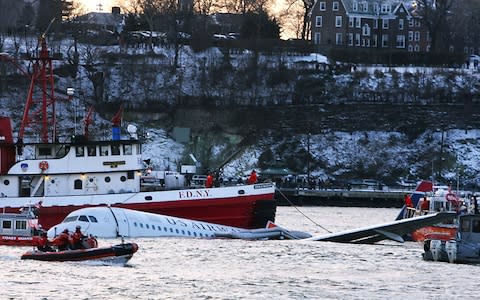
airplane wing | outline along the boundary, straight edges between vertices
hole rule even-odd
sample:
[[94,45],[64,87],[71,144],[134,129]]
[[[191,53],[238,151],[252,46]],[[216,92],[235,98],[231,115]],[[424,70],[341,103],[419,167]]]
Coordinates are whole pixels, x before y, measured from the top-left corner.
[[348,230],[336,233],[327,234],[304,239],[304,240],[319,241],[326,241],[348,243],[353,243],[372,244],[387,239],[399,242],[404,242],[402,236],[403,236],[423,227],[432,225],[453,219],[457,214],[453,212],[439,212],[439,213],[395,221],[383,224],[370,226],[356,229]]

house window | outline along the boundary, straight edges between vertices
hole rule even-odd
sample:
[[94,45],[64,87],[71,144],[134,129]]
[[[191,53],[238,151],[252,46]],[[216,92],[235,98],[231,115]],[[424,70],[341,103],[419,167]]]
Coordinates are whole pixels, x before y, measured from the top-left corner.
[[[419,45],[415,45],[415,52],[419,52],[420,50]],[[427,51],[428,53],[428,50]]]
[[389,27],[389,19],[382,19],[382,28],[384,29],[388,29]]
[[421,20],[417,19],[415,21],[415,27],[420,27],[420,21]]
[[326,2],[320,2],[319,5],[319,10],[322,11],[326,11]]
[[357,11],[358,9],[358,5],[357,1],[354,1],[353,4],[353,11]]
[[362,41],[363,46],[368,47],[370,47],[370,39],[366,38],[368,39],[363,39],[363,43]]
[[342,27],[342,16],[337,16],[336,15],[335,20],[336,27]]
[[361,28],[361,18],[355,18],[355,22],[356,28]]
[[366,2],[363,2],[363,12],[368,12],[368,2],[364,1]]
[[403,30],[404,28],[404,19],[399,19],[399,30]]
[[332,6],[332,10],[334,11],[338,11],[339,9],[339,2],[335,1],[337,2],[333,2]]
[[342,39],[342,33],[336,33],[336,45],[342,45],[343,41],[342,42],[343,37]]
[[349,17],[349,27],[352,28],[354,27],[355,17]]
[[414,37],[414,35],[413,31],[409,31],[408,34],[408,39],[409,41],[413,41]]
[[413,46],[411,45],[408,46],[408,51],[411,52],[413,51]]
[[388,47],[388,43],[389,43],[388,39],[388,35],[387,34],[383,34],[382,37],[382,47]]
[[391,11],[391,6],[387,4],[382,4],[382,13],[390,13]]
[[396,47],[399,48],[405,48],[405,36],[403,35],[397,35],[396,42]]
[[355,44],[356,46],[360,46],[360,34],[358,33],[356,34],[355,35]]
[[377,42],[378,38],[376,34],[375,33],[372,37],[372,47],[377,47]]
[[374,29],[378,29],[378,19],[374,19]]
[[409,27],[414,27],[414,19],[409,19]]
[[370,36],[370,28],[368,24],[365,24],[362,29],[362,32],[363,36]]
[[316,32],[314,36],[314,43],[316,44],[320,44],[321,42],[321,34],[320,32]]
[[379,8],[377,3],[374,3],[373,5],[373,9],[374,13],[378,13],[379,12]]
[[314,26],[318,27],[322,27],[323,21],[323,17],[321,16],[316,16],[315,23],[316,25]]
[[416,31],[414,34],[414,39],[415,41],[419,41],[420,39],[420,32]]
[[349,33],[348,36],[348,44],[349,46],[353,46],[353,33]]

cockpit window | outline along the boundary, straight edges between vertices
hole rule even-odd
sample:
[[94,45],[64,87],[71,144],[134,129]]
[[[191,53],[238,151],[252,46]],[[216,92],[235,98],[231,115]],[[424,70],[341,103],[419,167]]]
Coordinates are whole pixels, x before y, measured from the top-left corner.
[[88,218],[86,217],[88,216],[82,215],[78,218],[79,221],[88,222],[89,222]]
[[73,222],[77,220],[78,216],[70,216],[66,218],[65,218],[63,222],[64,223]]
[[96,217],[92,216],[88,216],[91,222],[97,223],[98,222]]

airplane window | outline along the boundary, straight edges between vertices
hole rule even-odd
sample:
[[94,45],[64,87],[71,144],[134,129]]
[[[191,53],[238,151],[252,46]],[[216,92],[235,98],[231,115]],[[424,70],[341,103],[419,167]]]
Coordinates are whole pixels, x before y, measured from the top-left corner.
[[137,227],[137,222],[134,222],[134,226]]
[[65,218],[63,222],[61,223],[66,223],[76,221],[78,217],[79,216],[72,216]]
[[96,222],[98,222],[96,218],[97,217],[92,216],[88,216],[90,220],[90,222],[98,223]]
[[149,225],[147,224],[146,223],[146,228],[149,229]]
[[152,225],[152,229],[155,230],[155,225]]
[[176,233],[179,234],[179,230],[177,229],[176,228]]
[[170,228],[170,232],[173,233],[173,228]]
[[139,223],[141,228],[143,228],[143,223]]
[[195,231],[194,234],[195,238],[197,235],[197,233]]
[[184,230],[181,231],[183,236],[184,234],[185,236],[185,231]]
[[191,232],[189,231],[188,230],[188,235],[191,236]]
[[82,215],[78,218],[79,221],[88,222],[89,222],[88,218],[86,217],[88,216]]
[[158,230],[161,231],[162,230],[160,226],[157,226]]
[[198,234],[200,235],[198,236],[203,237],[203,234],[201,233]]

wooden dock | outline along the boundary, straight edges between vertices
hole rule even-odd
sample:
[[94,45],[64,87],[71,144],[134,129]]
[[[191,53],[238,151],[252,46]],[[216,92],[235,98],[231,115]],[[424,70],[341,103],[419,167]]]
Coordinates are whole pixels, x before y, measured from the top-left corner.
[[275,198],[281,206],[295,205],[302,206],[331,206],[354,207],[390,207],[401,208],[404,203],[404,199],[405,191],[398,191],[390,190],[386,191],[382,190],[354,190],[326,189],[327,190],[296,188],[281,188],[276,191]]

